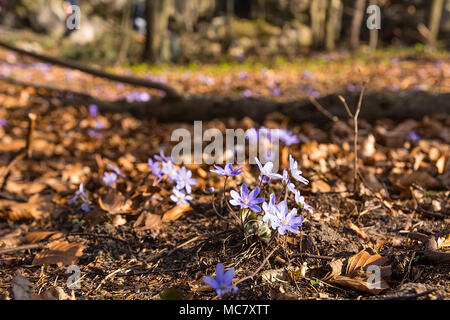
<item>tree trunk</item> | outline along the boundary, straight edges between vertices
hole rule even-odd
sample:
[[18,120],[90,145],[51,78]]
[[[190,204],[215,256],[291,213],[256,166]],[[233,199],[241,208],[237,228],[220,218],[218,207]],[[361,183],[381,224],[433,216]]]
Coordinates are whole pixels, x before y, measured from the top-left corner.
[[163,40],[167,37],[168,29],[168,0],[146,0],[146,15],[147,29],[146,40],[142,58],[143,61],[154,63],[161,62],[162,58],[162,52]]
[[312,32],[313,38],[313,46],[317,48],[322,47],[324,43],[325,33],[326,10],[327,8],[327,0],[312,0],[310,9],[311,25]]
[[356,2],[356,6],[354,10],[353,18],[351,27],[350,44],[351,49],[355,50],[359,48],[360,34],[362,21],[364,16],[364,10],[366,2],[366,0],[357,0]]
[[226,13],[225,17],[226,21],[226,34],[223,45],[222,49],[224,54],[228,52],[228,50],[230,47],[233,40],[233,27],[234,5],[234,0],[226,0]]
[[430,14],[430,19],[428,28],[430,31],[431,40],[430,38],[430,46],[435,47],[438,36],[443,7],[444,1],[445,0],[433,0],[432,2]]
[[[370,30],[370,35],[369,46],[371,51],[375,51],[377,49],[379,33],[378,29],[374,29],[376,28]],[[377,0],[370,0],[370,5],[377,5]]]
[[327,50],[331,50],[335,49],[336,41],[339,37],[341,29],[342,17],[343,9],[343,5],[341,0],[331,0],[328,13],[328,19],[326,29],[326,37],[325,44]]

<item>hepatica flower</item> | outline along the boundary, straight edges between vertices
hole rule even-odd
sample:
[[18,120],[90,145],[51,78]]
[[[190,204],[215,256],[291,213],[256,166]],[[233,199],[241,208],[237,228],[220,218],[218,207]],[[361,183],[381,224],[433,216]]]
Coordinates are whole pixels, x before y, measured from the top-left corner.
[[111,169],[113,171],[119,176],[123,178],[127,178],[126,177],[122,172],[119,167],[116,166],[112,164],[108,163],[107,165],[109,169]]
[[260,170],[260,179],[264,182],[270,181],[272,179],[282,179],[283,177],[279,174],[276,173],[272,171],[274,166],[273,162],[268,162],[263,166],[256,156],[255,160]]
[[221,166],[214,165],[215,169],[209,170],[212,172],[222,176],[233,177],[231,176],[236,176],[242,173],[242,168],[244,167],[239,167],[235,169],[233,169],[233,167],[231,163],[227,164],[226,164],[224,168],[219,167]]
[[231,284],[235,275],[235,268],[228,269],[226,272],[222,263],[218,263],[216,267],[216,279],[208,276],[204,276],[203,279],[204,283],[205,283],[215,290],[220,300],[225,294],[232,293],[236,293],[239,289]]
[[241,187],[240,194],[234,190],[230,190],[230,194],[233,199],[229,201],[232,205],[241,207],[241,209],[250,209],[255,212],[260,212],[261,210],[260,206],[258,205],[264,201],[264,198],[257,198],[260,192],[260,188],[255,188],[250,194],[246,184],[242,184]]
[[290,189],[293,193],[295,198],[295,201],[300,208],[306,210],[312,214],[313,212],[313,208],[305,202],[305,198],[301,195],[300,191],[295,189],[295,185],[293,188],[293,184],[290,184],[291,186],[288,185],[289,191]]
[[411,131],[408,135],[408,139],[414,141],[418,141],[420,140],[420,136],[414,131]]
[[174,181],[176,180],[178,175],[178,171],[170,160],[166,162],[162,162],[162,167],[161,172],[166,175],[169,179],[170,181]]
[[4,118],[0,117],[0,126],[3,127],[7,125],[7,120]]
[[298,164],[290,154],[289,156],[290,168],[290,172],[293,178],[300,182],[301,182],[307,185],[309,184],[309,181],[305,178],[302,175],[302,171],[300,170],[298,170]]
[[148,165],[150,169],[151,170],[153,175],[154,175],[158,178],[161,178],[163,175],[162,170],[160,166],[160,162],[154,161],[152,160],[154,159],[149,158],[148,161]]
[[197,180],[193,178],[192,177],[192,173],[189,169],[188,171],[184,166],[179,170],[178,169],[178,174],[175,180],[177,184],[176,188],[180,190],[185,189],[187,193],[191,193],[192,191],[192,187],[190,186],[197,184]]
[[84,212],[88,212],[90,211],[88,201],[88,197],[84,189],[84,183],[82,183],[79,185],[79,189],[76,191],[75,196],[68,200],[68,204],[71,205],[79,198],[83,201],[82,208],[82,209]]
[[184,203],[189,203],[187,202],[193,199],[192,196],[188,195],[181,191],[176,188],[173,188],[173,193],[170,197],[170,199],[178,205]]
[[98,109],[97,105],[93,104],[92,104],[88,106],[89,115],[92,117],[97,117],[98,113]]
[[107,184],[112,187],[117,180],[118,177],[116,173],[112,172],[112,173],[105,172],[103,177],[103,181]]
[[270,204],[262,204],[265,211],[265,214],[262,220],[266,222],[270,221],[272,229],[277,229],[280,235],[284,235],[288,231],[295,233],[299,233],[298,227],[302,225],[305,218],[301,216],[297,216],[297,209],[295,208],[289,211],[286,201],[282,201],[277,205],[274,204],[274,199],[272,198]]

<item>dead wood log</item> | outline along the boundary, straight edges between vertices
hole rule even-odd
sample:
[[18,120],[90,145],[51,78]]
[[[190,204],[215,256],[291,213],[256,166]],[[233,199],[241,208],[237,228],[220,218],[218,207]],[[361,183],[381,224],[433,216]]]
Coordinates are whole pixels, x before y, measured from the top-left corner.
[[90,68],[75,62],[38,54],[21,49],[0,40],[0,46],[12,51],[49,63],[60,66],[81,71],[85,73],[115,81],[148,88],[160,90],[166,93],[166,98],[180,98],[180,93],[172,86],[162,83],[140,78],[118,75],[106,72],[101,70]]
[[[162,122],[192,122],[198,120],[204,121],[219,118],[224,118],[232,116],[238,119],[249,117],[258,122],[264,121],[267,115],[274,112],[278,112],[288,117],[294,123],[309,122],[321,124],[331,121],[323,113],[318,111],[312,102],[308,99],[289,102],[279,102],[263,99],[230,98],[217,96],[195,95],[179,99],[156,99],[143,103],[129,103],[125,100],[115,101],[108,101],[100,100],[87,94],[46,86],[40,86],[9,79],[0,79],[14,85],[35,88],[38,95],[43,97],[54,96],[58,93],[63,93],[61,100],[68,104],[96,104],[101,112],[121,113],[128,112],[138,118],[154,118]],[[366,93],[360,117],[367,120],[373,120],[381,118],[388,118],[398,122],[408,118],[420,119],[427,115],[439,113],[449,113],[450,93],[439,94],[421,91],[404,91],[398,92],[377,91]],[[333,115],[343,119],[347,119],[347,114],[337,95],[329,95],[316,100]],[[342,95],[351,107],[357,105],[359,97],[358,93],[350,93]],[[70,93],[70,98],[64,98],[64,93]]]

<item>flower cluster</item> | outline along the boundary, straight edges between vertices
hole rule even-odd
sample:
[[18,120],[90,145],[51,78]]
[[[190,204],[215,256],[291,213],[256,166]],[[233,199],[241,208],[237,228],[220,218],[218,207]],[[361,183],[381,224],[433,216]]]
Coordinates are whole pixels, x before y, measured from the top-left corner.
[[162,179],[165,175],[169,181],[175,183],[175,187],[173,189],[173,193],[170,198],[174,202],[178,204],[185,203],[192,200],[192,196],[188,195],[192,192],[192,186],[197,185],[197,180],[192,177],[192,172],[185,167],[177,168],[172,159],[166,156],[162,150],[159,155],[155,155],[153,159],[149,157],[148,162],[149,167],[154,175],[159,179]]
[[[256,234],[266,237],[271,234],[268,230],[269,226],[283,236],[287,231],[298,233],[298,229],[303,223],[305,217],[297,216],[298,209],[313,213],[312,207],[305,202],[305,199],[292,181],[297,181],[304,184],[310,183],[306,178],[302,176],[302,171],[298,169],[298,162],[289,154],[289,169],[284,169],[283,176],[273,171],[274,164],[269,161],[263,165],[258,158],[254,158],[260,170],[259,180],[263,183],[268,183],[273,179],[281,179],[285,188],[285,200],[276,204],[276,196],[273,192],[269,197],[269,202],[265,202],[265,197],[258,197],[261,191],[259,187],[250,192],[246,184],[242,184],[240,188],[240,193],[234,190],[230,191],[231,199],[229,202],[231,205],[240,207],[240,211],[238,216],[244,224],[250,221],[250,226],[245,225],[245,231],[256,229]],[[288,197],[288,192],[292,193],[298,207],[291,210],[289,210],[287,201]],[[213,171],[222,175],[231,176],[232,166],[224,169],[217,168]],[[262,218],[258,217],[257,213],[261,212],[260,203],[265,214]]]

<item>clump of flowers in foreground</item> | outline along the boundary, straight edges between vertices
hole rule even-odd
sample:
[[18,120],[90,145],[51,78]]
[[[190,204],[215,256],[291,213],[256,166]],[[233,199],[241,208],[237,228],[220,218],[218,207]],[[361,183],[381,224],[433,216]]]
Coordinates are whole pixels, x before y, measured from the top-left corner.
[[165,176],[170,182],[176,184],[172,191],[173,193],[169,198],[178,205],[183,203],[187,203],[194,198],[188,194],[192,194],[192,186],[197,185],[197,180],[192,177],[192,172],[185,167],[178,168],[173,162],[171,158],[166,156],[162,150],[161,150],[160,154],[148,159],[148,165],[153,175],[159,179],[158,181],[162,180]]

